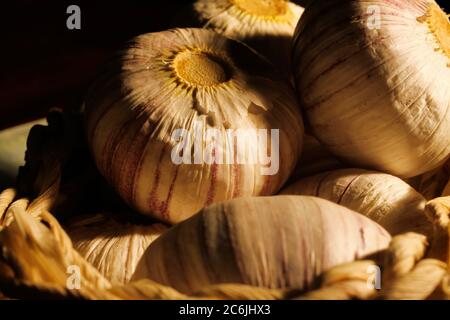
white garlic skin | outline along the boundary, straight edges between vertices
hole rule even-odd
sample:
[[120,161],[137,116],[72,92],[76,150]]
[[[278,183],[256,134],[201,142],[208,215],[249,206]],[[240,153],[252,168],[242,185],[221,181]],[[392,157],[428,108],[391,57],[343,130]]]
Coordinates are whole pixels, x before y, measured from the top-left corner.
[[149,277],[149,272],[141,260],[149,245],[168,229],[163,224],[155,224],[147,226],[142,225],[124,224],[114,220],[104,215],[94,215],[96,216],[79,217],[68,225],[65,229],[72,241],[74,249],[76,250],[105,277],[113,283],[120,284],[126,284],[133,280],[141,279]]
[[[245,45],[204,29],[175,29],[167,31],[142,35],[134,39],[130,44],[107,69],[94,85],[86,99],[86,129],[90,147],[99,170],[128,204],[144,215],[150,215],[166,223],[177,223],[191,216],[203,208],[213,203],[244,196],[270,195],[278,192],[293,170],[301,152],[303,132],[303,122],[295,92],[289,83],[263,58]],[[195,132],[195,123],[201,123],[205,129],[218,129],[226,146],[233,144],[227,137],[227,130],[252,129],[279,130],[279,158],[279,170],[273,175],[263,175],[260,169],[268,167],[260,162],[239,164],[226,162],[222,164],[175,164],[171,154],[177,144],[171,137],[175,130],[184,129],[191,134]],[[242,144],[238,148],[238,152],[249,146],[249,153],[257,157],[258,153],[270,147],[270,138],[267,144],[260,139],[256,142],[251,136],[241,137]],[[192,66],[193,61],[204,61],[209,70]],[[207,150],[205,138],[201,136],[201,147]],[[216,61],[201,60],[212,55]],[[200,145],[194,139],[189,146]],[[182,79],[180,69],[189,80]],[[191,59],[184,59],[184,55],[190,55]]]
[[426,203],[426,199],[413,188],[401,179],[391,175],[380,172],[349,168],[330,171],[301,179],[283,189],[279,194],[290,195],[302,195],[319,197],[336,203],[364,215],[379,224],[393,235],[409,232],[414,232],[431,235],[432,224],[425,215],[424,210]]
[[208,207],[189,219],[175,226],[155,241],[149,248],[144,260],[149,268],[152,279],[186,293],[194,292],[210,285],[225,283],[239,283],[268,288],[285,288],[310,289],[315,286],[320,275],[334,266],[360,259],[386,249],[390,241],[390,235],[379,225],[367,218],[342,206],[320,198],[301,196],[274,196],[272,197],[251,197],[236,199]]
[[[327,1],[317,1],[306,9],[296,29],[293,52],[294,77],[303,108],[316,137],[332,152],[356,165],[375,169],[403,177],[415,176],[436,168],[448,158],[450,151],[450,65],[449,52],[444,52],[445,46],[439,42],[424,19],[430,6],[436,5],[434,0],[401,0],[349,1],[331,0]],[[373,19],[379,8],[379,20]]]

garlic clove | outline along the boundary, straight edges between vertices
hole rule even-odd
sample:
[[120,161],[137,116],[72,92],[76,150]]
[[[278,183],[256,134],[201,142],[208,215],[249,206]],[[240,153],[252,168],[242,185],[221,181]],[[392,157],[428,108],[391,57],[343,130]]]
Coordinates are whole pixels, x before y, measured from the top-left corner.
[[198,0],[194,2],[192,9],[195,25],[211,29],[230,38],[244,42],[265,56],[273,63],[287,74],[290,74],[291,43],[296,25],[304,10],[301,6],[286,0],[221,0],[217,1],[205,0]]
[[120,284],[126,284],[134,277],[139,278],[148,278],[148,271],[140,267],[140,261],[148,246],[163,233],[166,231],[167,227],[161,224],[155,224],[147,226],[120,223],[112,218],[102,214],[92,216],[86,216],[78,217],[69,223],[65,229],[71,239],[74,249],[76,250],[107,279],[113,283]]
[[320,197],[341,205],[362,214],[378,223],[393,235],[408,232],[416,232],[431,236],[433,226],[424,213],[426,201],[424,197],[402,180],[392,175],[360,169],[340,169],[319,174],[301,179],[282,190],[280,194],[291,195],[303,195]]
[[433,0],[365,1],[333,1],[317,1],[306,10],[297,26],[293,48],[293,63],[297,89],[315,136],[333,153],[361,167],[368,167],[403,177],[412,177],[429,171],[443,164],[450,154],[450,119],[448,112],[450,101],[450,47],[445,39],[450,36],[449,19]]
[[363,216],[343,207],[319,198],[295,196],[277,196],[271,197],[240,198],[208,207],[189,219],[175,226],[151,244],[145,257],[151,279],[184,292],[193,292],[207,285],[223,283],[238,283],[270,288],[286,288],[293,287],[301,289],[311,288],[319,275],[333,266],[354,260],[377,252],[386,248],[390,240],[389,234],[377,224]]
[[[162,32],[142,35],[134,39],[108,67],[106,73],[99,77],[86,99],[86,128],[90,146],[98,168],[128,204],[143,214],[151,215],[167,223],[177,223],[189,217],[204,207],[213,203],[243,196],[271,195],[277,192],[288,178],[300,154],[303,134],[303,123],[294,91],[263,58],[244,45],[205,29],[175,29]],[[173,153],[179,143],[172,138],[177,129],[188,133],[181,164],[174,163]],[[268,175],[260,174],[267,166],[257,157],[264,153],[272,155],[273,162],[279,165],[278,171]],[[217,129],[221,142],[218,148],[213,148],[205,133],[207,129]],[[240,134],[238,130],[263,130],[267,139],[257,139],[253,136]],[[222,163],[207,163],[204,158],[213,156],[214,149],[223,151]],[[271,146],[272,130],[279,131],[278,154]],[[196,149],[205,156],[196,163]],[[243,163],[238,163],[237,154],[245,155]],[[235,156],[227,151],[236,145]],[[184,162],[184,151],[188,156],[190,163]],[[232,139],[228,136],[229,129],[232,133]]]

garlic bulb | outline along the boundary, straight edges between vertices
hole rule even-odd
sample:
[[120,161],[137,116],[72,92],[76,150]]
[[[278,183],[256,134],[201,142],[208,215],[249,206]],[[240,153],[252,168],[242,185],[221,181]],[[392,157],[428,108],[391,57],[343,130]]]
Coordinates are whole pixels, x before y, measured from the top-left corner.
[[326,200],[312,197],[290,196],[241,198],[208,207],[188,220],[175,226],[151,244],[144,258],[151,278],[156,281],[173,287],[183,292],[192,292],[210,284],[227,283],[239,283],[271,288],[310,288],[321,273],[336,265],[351,261],[374,253],[387,247],[390,240],[388,233],[374,222],[361,215]]
[[278,191],[291,173],[299,156],[303,133],[303,123],[294,91],[288,83],[281,80],[274,69],[256,53],[244,45],[205,29],[175,29],[136,37],[98,80],[85,101],[88,139],[98,168],[127,203],[142,213],[169,223],[182,221],[209,204],[242,196],[270,195]]
[[339,204],[364,215],[378,223],[393,235],[408,232],[418,232],[430,235],[432,225],[428,220],[424,212],[426,201],[424,197],[402,180],[389,174],[359,169],[342,169],[319,174],[302,179],[282,190],[280,194],[316,196]]
[[265,56],[284,71],[290,73],[291,45],[293,35],[298,21],[304,10],[302,7],[293,3],[288,0],[221,0],[217,1],[205,0],[196,0],[193,6],[193,14],[198,25],[211,29],[228,37],[244,42]]
[[294,76],[304,109],[316,137],[330,150],[337,155],[360,166],[368,167],[403,177],[412,177],[431,170],[444,163],[450,152],[450,115],[447,111],[450,107],[450,26],[447,16],[433,0],[378,0],[370,1],[331,0],[327,1],[316,1],[308,7],[298,24],[294,38],[293,52]]
[[122,224],[115,220],[104,215],[96,215],[94,216],[79,217],[68,225],[65,229],[72,241],[74,248],[105,277],[112,282],[123,284],[128,283],[133,277],[139,279],[148,277],[148,272],[141,263],[141,259],[148,246],[163,233],[168,229],[163,224],[154,224],[149,226],[126,224]]

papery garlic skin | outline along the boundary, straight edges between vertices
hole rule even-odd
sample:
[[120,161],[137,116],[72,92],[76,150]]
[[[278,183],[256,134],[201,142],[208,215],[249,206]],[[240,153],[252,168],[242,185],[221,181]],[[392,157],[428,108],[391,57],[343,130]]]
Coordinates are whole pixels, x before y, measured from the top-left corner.
[[104,276],[113,283],[120,284],[126,284],[132,279],[141,279],[150,277],[148,271],[140,261],[148,246],[169,228],[161,224],[155,224],[147,226],[141,225],[124,224],[117,221],[104,215],[97,215],[92,216],[80,217],[70,223],[65,229],[73,243],[73,247],[91,264]]
[[216,1],[206,0],[197,0],[193,5],[193,11],[199,25],[206,28],[211,29],[230,38],[244,42],[265,56],[273,63],[290,74],[291,43],[295,28],[304,10],[301,6],[285,0],[220,0]]
[[[136,37],[111,65],[93,87],[85,101],[86,109],[87,135],[98,168],[128,204],[144,214],[153,216],[167,223],[174,223],[184,220],[204,207],[216,202],[243,196],[269,195],[277,192],[290,175],[300,154],[303,134],[303,123],[295,94],[289,83],[283,80],[271,66],[255,52],[244,45],[204,29],[175,29]],[[175,164],[172,157],[177,143],[173,138],[174,131],[182,129],[195,134],[198,123],[202,125],[199,142],[191,138],[188,151],[200,146],[209,157],[206,133],[207,129],[217,129],[226,146],[236,145],[235,140],[228,140],[227,130],[250,129],[279,130],[279,160],[279,171],[273,175],[263,175],[260,170],[267,166],[259,162],[238,164],[237,160],[223,163]],[[263,151],[270,155],[270,143],[260,140],[256,141],[250,136],[241,136],[241,143],[236,148],[236,154],[245,153],[256,156]]]
[[172,228],[150,246],[145,256],[145,261],[152,279],[163,284],[171,286],[183,292],[194,292],[209,285],[223,283],[239,283],[269,288],[293,288],[304,289],[313,287],[315,281],[322,272],[334,266],[361,258],[386,248],[390,241],[390,236],[383,228],[367,218],[348,209],[323,199],[297,196],[276,196],[268,197],[242,198],[211,206],[203,210],[198,214]]
[[316,137],[332,152],[358,166],[368,167],[403,177],[415,176],[431,170],[442,164],[449,157],[450,147],[450,47],[448,41],[450,30],[448,19],[433,0],[400,0],[350,1],[331,0],[327,1],[316,1],[306,9],[296,29],[293,53],[294,76],[303,107]]
[[320,197],[346,207],[365,216],[378,223],[393,235],[409,232],[416,232],[431,235],[432,224],[425,215],[424,210],[426,202],[425,198],[405,182],[397,177],[388,174],[360,169],[341,169],[322,173],[309,177],[301,179],[282,190],[279,194],[290,195],[303,195]]

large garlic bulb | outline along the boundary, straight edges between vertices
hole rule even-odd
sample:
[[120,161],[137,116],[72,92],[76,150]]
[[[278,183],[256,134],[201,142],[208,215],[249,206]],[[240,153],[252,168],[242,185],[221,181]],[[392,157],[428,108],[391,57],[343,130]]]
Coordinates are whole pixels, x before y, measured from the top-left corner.
[[128,203],[142,213],[170,223],[175,223],[185,219],[212,203],[242,196],[270,195],[278,191],[291,173],[299,156],[303,133],[303,124],[294,91],[287,82],[282,81],[269,64],[252,50],[242,44],[205,29],[175,29],[167,31],[137,36],[109,67],[92,88],[86,100],[87,131],[90,145],[98,168]]
[[291,196],[268,197],[242,198],[211,206],[188,220],[175,226],[151,244],[144,259],[151,278],[156,281],[173,287],[183,292],[192,292],[208,285],[222,283],[240,283],[271,288],[310,288],[321,273],[336,265],[352,261],[386,248],[391,238],[384,229],[369,219],[348,209],[323,199],[311,197]]
[[208,0],[196,0],[193,6],[194,16],[200,26],[211,29],[228,37],[242,41],[249,45],[268,58],[272,62],[284,71],[289,71],[291,55],[291,44],[293,35],[298,21],[304,10],[301,6],[295,4],[287,0],[220,0],[216,1]]
[[408,232],[419,232],[430,236],[432,225],[424,213],[426,201],[424,197],[402,180],[394,176],[378,172],[359,169],[341,169],[322,173],[302,179],[283,189],[280,194],[291,195],[303,195],[320,197],[339,204],[364,215],[378,223],[393,235]]
[[167,230],[167,227],[161,224],[143,225],[124,224],[104,215],[99,214],[94,216],[82,216],[71,222],[65,229],[72,241],[74,248],[105,277],[112,282],[120,284],[128,283],[132,278],[139,279],[148,277],[148,271],[140,260],[151,243]]
[[337,155],[358,165],[368,167],[403,177],[411,177],[431,170],[439,166],[449,157],[450,148],[450,25],[446,15],[433,0],[399,0],[395,1],[381,0],[368,1],[356,0],[317,1],[308,6],[297,27],[294,42],[293,62],[296,83],[306,114],[316,136],[324,145]]

